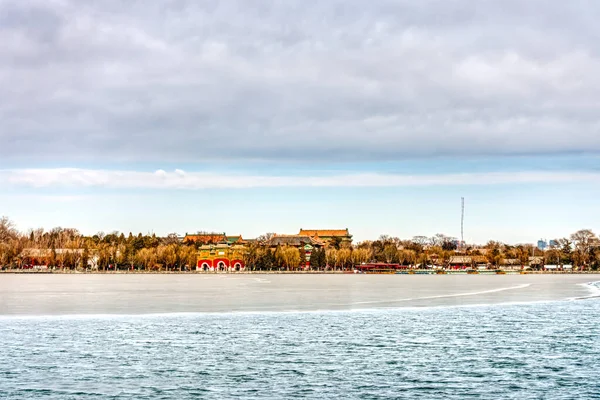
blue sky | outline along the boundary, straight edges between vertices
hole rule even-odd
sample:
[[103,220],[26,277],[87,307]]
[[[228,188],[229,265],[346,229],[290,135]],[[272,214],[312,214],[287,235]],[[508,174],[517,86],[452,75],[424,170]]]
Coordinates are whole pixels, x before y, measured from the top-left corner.
[[[542,159],[506,158],[498,159],[502,166],[493,167],[483,162],[461,168],[462,163],[445,160],[430,160],[424,166],[421,160],[394,164],[340,165],[316,169],[287,165],[276,170],[257,167],[252,170],[220,170],[210,173],[210,180],[237,173],[226,188],[155,187],[154,181],[144,183],[143,179],[157,175],[154,171],[144,172],[140,186],[134,187],[114,185],[110,183],[90,184],[74,179],[64,184],[45,183],[39,174],[54,170],[48,168],[37,170],[39,187],[28,183],[12,183],[0,197],[3,211],[18,223],[22,230],[36,227],[71,226],[91,234],[98,231],[153,232],[160,234],[193,232],[199,230],[219,231],[251,237],[267,232],[294,233],[301,228],[349,228],[357,240],[375,238],[382,234],[409,238],[415,235],[432,235],[440,233],[458,237],[460,233],[460,197],[466,197],[465,239],[471,242],[483,242],[492,239],[513,243],[532,242],[538,239],[562,237],[584,227],[594,228],[593,222],[600,220],[600,209],[596,206],[600,193],[599,177],[585,168],[578,169],[557,167],[558,158],[547,157],[548,168],[541,168]],[[443,180],[447,176],[462,173],[466,183],[451,184],[435,183],[424,185],[400,182],[391,186],[364,186],[362,181],[345,183],[344,174],[362,174],[366,171],[383,176],[425,176]],[[329,176],[336,177],[330,185],[312,187],[310,182],[296,186],[262,186],[256,177],[269,177],[274,175],[293,181],[299,178]],[[485,176],[502,173],[506,183],[486,184]],[[524,182],[511,182],[523,171],[537,171]],[[186,165],[186,172],[202,170],[203,165]],[[237,182],[250,181],[250,187],[236,187]],[[568,167],[573,160],[566,156],[562,163]],[[553,182],[556,176],[568,178]],[[578,157],[591,163],[592,159]]]
[[349,228],[357,240],[374,239],[382,233],[403,238],[440,233],[458,237],[460,230],[460,197],[467,199],[465,240],[480,243],[492,239],[515,243],[566,236],[580,228],[598,229],[600,215],[597,205],[600,184],[600,76],[600,30],[592,17],[600,6],[582,2],[536,1],[467,1],[335,1],[311,5],[299,1],[254,3],[243,1],[165,1],[158,4],[64,0],[60,2],[6,0],[0,3],[0,198],[0,214],[9,216],[22,229],[61,226],[75,227],[87,234],[103,231],[178,233],[212,230],[252,237],[267,232],[293,233],[302,228]]

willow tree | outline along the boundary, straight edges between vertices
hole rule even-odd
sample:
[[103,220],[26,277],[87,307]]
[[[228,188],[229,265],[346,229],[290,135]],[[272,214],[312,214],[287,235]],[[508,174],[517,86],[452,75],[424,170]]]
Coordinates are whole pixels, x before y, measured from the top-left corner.
[[157,260],[156,253],[155,249],[151,248],[142,248],[137,254],[137,261],[143,266],[145,270],[147,270],[155,266]]
[[179,268],[181,271],[183,266],[187,266],[191,269],[194,269],[197,263],[197,253],[196,249],[192,246],[187,246],[183,245],[185,246],[180,246],[178,250]]
[[385,258],[386,263],[390,264],[391,263],[397,261],[398,257],[398,250],[395,244],[390,243],[385,245],[383,249],[383,254]]
[[327,248],[325,252],[326,263],[327,269],[331,268],[332,266],[335,270],[335,266],[337,262],[338,250],[334,248]]
[[352,250],[348,248],[344,247],[337,251],[337,262],[342,269],[346,269],[348,265],[350,262],[352,254]]
[[352,263],[355,265],[359,265],[370,261],[371,259],[371,251],[366,248],[360,247],[354,249],[351,256]]
[[164,265],[166,270],[173,269],[177,261],[178,257],[177,256],[177,244],[169,244],[167,245],[162,245],[158,246],[157,251],[157,258],[160,264]]
[[285,268],[288,270],[291,268],[297,268],[300,264],[301,261],[300,252],[297,248],[289,246],[285,246],[287,247],[282,248],[280,252],[280,256]]

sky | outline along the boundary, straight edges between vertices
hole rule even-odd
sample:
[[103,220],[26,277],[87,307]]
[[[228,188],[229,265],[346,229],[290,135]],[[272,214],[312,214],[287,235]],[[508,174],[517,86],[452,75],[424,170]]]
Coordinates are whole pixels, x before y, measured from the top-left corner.
[[460,238],[461,198],[465,199],[465,241],[480,244],[492,239],[510,243],[526,243],[566,236],[581,228],[600,229],[600,29],[595,18],[600,12],[600,3],[583,1],[362,0],[300,1],[165,0],[160,2],[103,0],[0,0],[0,215],[8,216],[24,231],[31,228],[75,227],[85,234],[115,231],[165,234],[214,231],[253,237],[267,232],[294,233],[301,229],[349,229],[357,242],[385,234],[403,238],[440,233]]

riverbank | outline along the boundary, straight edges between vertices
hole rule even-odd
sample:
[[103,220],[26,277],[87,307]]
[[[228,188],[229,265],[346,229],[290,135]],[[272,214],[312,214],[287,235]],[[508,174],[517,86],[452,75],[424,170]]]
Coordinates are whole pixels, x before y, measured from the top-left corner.
[[[132,270],[106,271],[96,270],[92,271],[70,270],[20,270],[1,270],[0,274],[43,274],[94,275],[96,274],[101,275],[239,275],[258,274],[279,275],[283,274],[290,275],[362,275],[366,274],[371,275],[397,275],[393,272],[383,272],[355,273],[352,271],[249,271],[154,271]],[[489,271],[470,273],[464,271],[452,270],[438,272],[430,270],[414,270],[409,273],[403,273],[403,275],[500,275],[508,274],[513,275],[569,275],[592,274],[600,274],[600,271],[515,271],[509,270],[498,273],[493,273],[496,271]]]
[[96,274],[101,275],[184,275],[226,275],[265,274],[299,274],[303,275],[308,274],[355,274],[351,271],[154,271],[132,270],[104,271],[99,270],[95,271],[67,270],[5,270],[0,273],[11,274],[68,274],[70,275],[75,274],[92,275]]

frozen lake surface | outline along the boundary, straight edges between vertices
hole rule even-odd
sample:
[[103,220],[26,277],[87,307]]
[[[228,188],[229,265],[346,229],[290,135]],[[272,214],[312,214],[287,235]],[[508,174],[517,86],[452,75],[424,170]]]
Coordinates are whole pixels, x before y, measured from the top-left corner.
[[231,399],[246,398],[383,399],[396,398],[419,399],[511,398],[526,399],[600,399],[600,330],[599,326],[600,306],[597,285],[585,285],[594,276],[304,276],[258,275],[232,276],[140,275],[30,276],[0,276],[0,399]]
[[592,275],[321,275],[146,275],[139,274],[119,275],[58,275],[0,275],[0,315],[135,314],[193,312],[294,311],[367,309],[376,308],[419,307],[549,301],[588,296],[593,293],[584,285],[600,276]]

